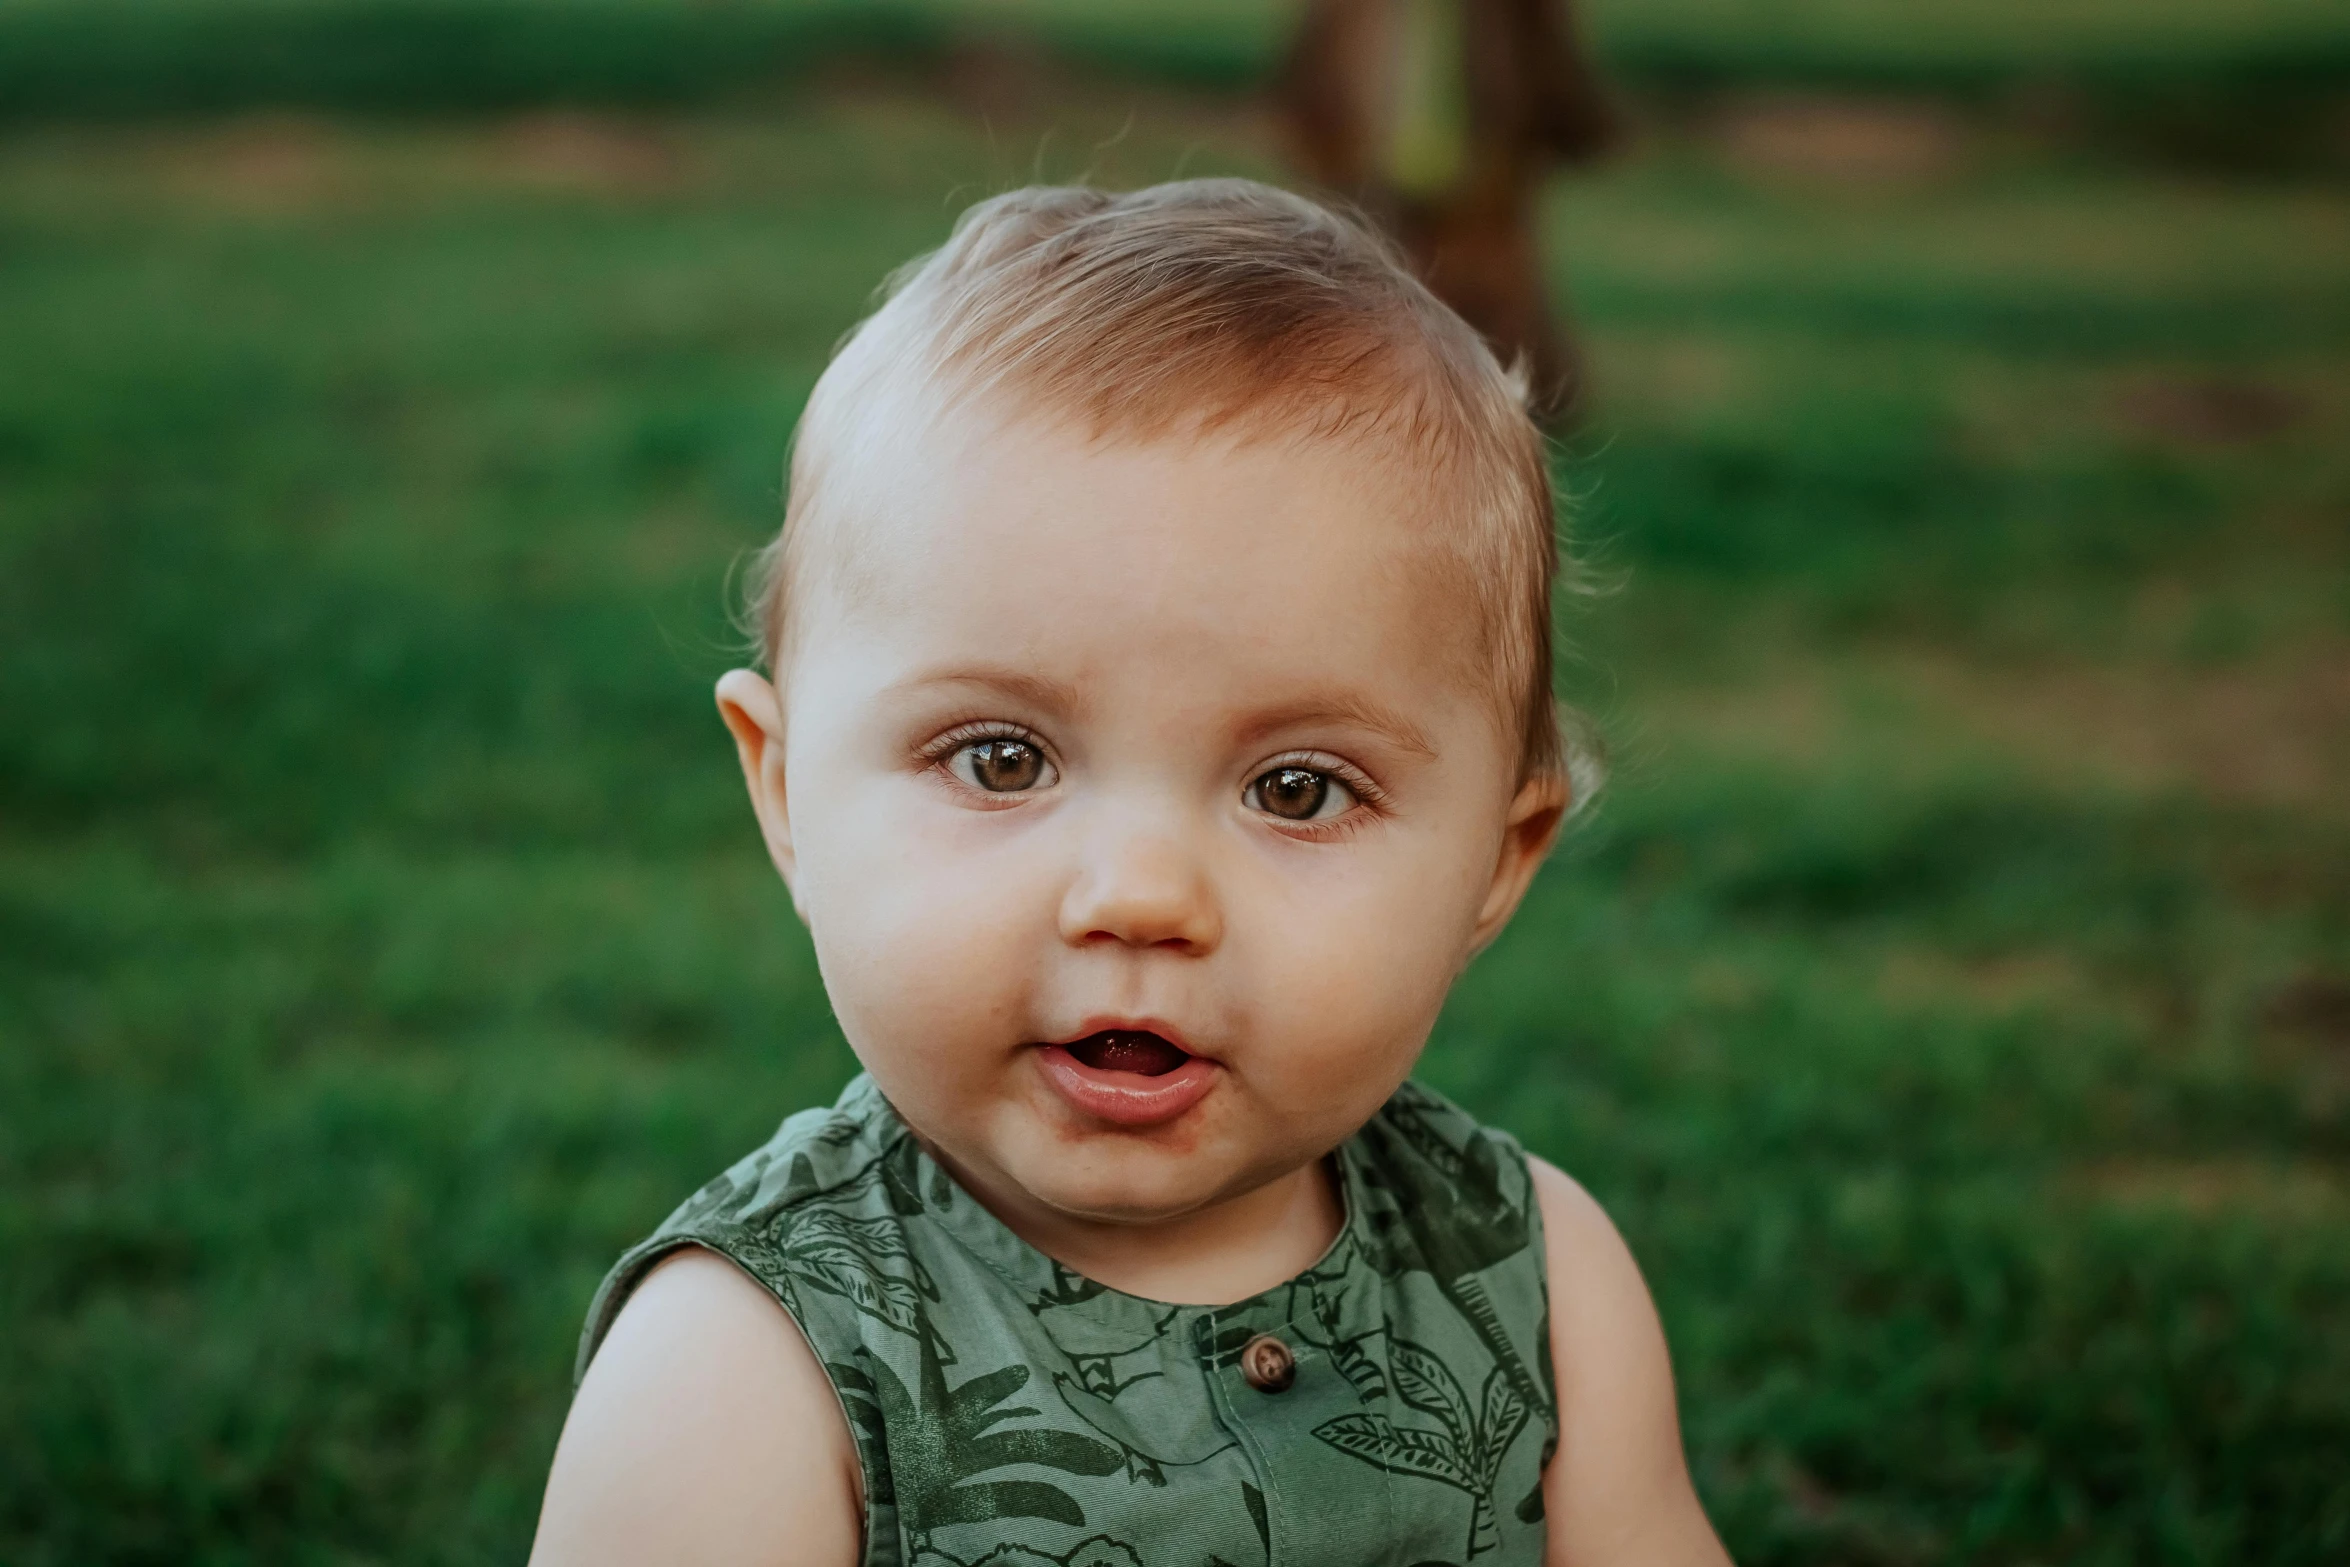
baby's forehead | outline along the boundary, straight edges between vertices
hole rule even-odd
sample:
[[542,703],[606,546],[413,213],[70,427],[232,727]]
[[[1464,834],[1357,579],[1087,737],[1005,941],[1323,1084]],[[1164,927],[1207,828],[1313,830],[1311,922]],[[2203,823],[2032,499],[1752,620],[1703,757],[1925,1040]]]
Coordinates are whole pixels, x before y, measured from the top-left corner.
[[1074,662],[1206,661],[1240,672],[1254,655],[1277,655],[1328,674],[1417,663],[1452,686],[1492,684],[1490,605],[1458,537],[1466,523],[1446,514],[1440,486],[1361,440],[1309,435],[1193,431],[1144,440],[1097,434],[1074,420],[958,413],[935,417],[906,442],[859,441],[852,449],[867,462],[822,477],[829,488],[793,568],[797,648],[842,635],[866,644],[964,641]]
[[[1409,587],[1414,611],[1432,633],[1452,621],[1476,622],[1488,607],[1477,589],[1470,499],[1393,444],[1310,431],[1220,428],[1141,436],[1095,430],[1074,417],[950,408],[901,427],[897,439],[858,441],[847,462],[822,476],[828,494],[805,514],[804,584],[881,602],[912,585],[940,586],[942,561],[966,575],[946,579],[972,593],[1008,585],[1052,604],[1077,591],[1238,593],[1265,572],[1277,574],[1301,610],[1317,599],[1308,589],[1332,579]],[[1364,609],[1393,595],[1374,592]]]

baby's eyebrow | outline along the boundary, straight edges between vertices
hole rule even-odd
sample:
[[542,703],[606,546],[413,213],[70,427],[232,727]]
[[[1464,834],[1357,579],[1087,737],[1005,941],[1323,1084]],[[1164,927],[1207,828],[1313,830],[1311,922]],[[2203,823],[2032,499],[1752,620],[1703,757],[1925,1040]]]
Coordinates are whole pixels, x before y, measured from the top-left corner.
[[1303,697],[1251,714],[1237,728],[1237,738],[1245,743],[1307,724],[1336,722],[1371,731],[1399,749],[1432,761],[1437,750],[1425,731],[1398,712],[1358,693],[1337,692]]
[[1015,699],[1032,706],[1063,715],[1080,707],[1079,694],[1073,685],[1016,668],[980,664],[917,672],[889,687],[889,694],[907,693],[939,687],[970,687]]

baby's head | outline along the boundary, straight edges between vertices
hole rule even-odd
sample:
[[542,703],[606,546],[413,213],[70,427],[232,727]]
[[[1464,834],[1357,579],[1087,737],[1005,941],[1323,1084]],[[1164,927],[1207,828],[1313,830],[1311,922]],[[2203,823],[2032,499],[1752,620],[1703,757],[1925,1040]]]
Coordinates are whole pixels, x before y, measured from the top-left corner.
[[770,848],[807,922],[841,1027],[882,1090],[934,1153],[991,1201],[1075,1221],[1152,1222],[1242,1195],[1321,1156],[1370,1118],[1409,1071],[1458,972],[1514,910],[1575,792],[1551,694],[1552,494],[1521,384],[1365,230],[1306,201],[1247,181],[1198,181],[1118,194],[1021,190],[972,208],[944,249],[911,267],[818,382],[796,438],[788,520],[756,584],[755,608],[771,679],[736,670],[719,687]]

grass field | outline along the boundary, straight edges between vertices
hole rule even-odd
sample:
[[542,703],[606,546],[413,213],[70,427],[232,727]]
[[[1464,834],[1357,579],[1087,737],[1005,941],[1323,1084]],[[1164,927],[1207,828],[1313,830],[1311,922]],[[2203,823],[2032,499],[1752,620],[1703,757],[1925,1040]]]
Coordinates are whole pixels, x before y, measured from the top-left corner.
[[[781,116],[19,131],[0,141],[0,1562],[66,1564],[516,1561],[565,1404],[573,1334],[600,1270],[692,1187],[850,1072],[786,901],[762,862],[706,690],[730,658],[728,571],[776,522],[780,454],[797,402],[881,271],[939,236],[965,199],[1039,173],[1124,180],[1265,165],[1249,125],[1168,104],[1007,126],[871,95],[811,98]],[[1662,144],[1557,198],[1559,275],[1588,324],[1601,405],[1563,470],[1607,594],[1563,611],[1581,658],[1567,680],[1615,738],[1616,783],[1448,1011],[1423,1074],[1585,1179],[1627,1230],[1670,1322],[1700,1486],[1743,1563],[2335,1563],[2350,1555],[2350,226],[2339,184],[2239,185],[2041,160],[1965,138],[1854,168],[1831,135],[1761,125],[1719,141]]]
[[[769,100],[849,60],[922,73],[1000,52],[1225,91],[1262,81],[1279,58],[1302,0],[637,0],[5,0],[0,5],[0,122],[286,107],[406,113],[553,104],[672,105]],[[2350,15],[2334,0],[1579,0],[1580,15],[1612,80],[1650,102],[1767,86],[1930,93],[2104,139],[2260,165],[2343,162],[2342,103],[2350,87]]]

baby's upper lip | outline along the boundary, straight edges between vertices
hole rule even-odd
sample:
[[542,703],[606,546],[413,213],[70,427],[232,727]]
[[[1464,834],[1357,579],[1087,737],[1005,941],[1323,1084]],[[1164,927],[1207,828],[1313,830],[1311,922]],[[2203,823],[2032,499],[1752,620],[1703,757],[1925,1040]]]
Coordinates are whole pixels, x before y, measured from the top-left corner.
[[1068,1034],[1044,1042],[1065,1046],[1104,1032],[1146,1033],[1158,1036],[1186,1054],[1214,1060],[1212,1053],[1202,1050],[1175,1025],[1159,1017],[1091,1016]]

